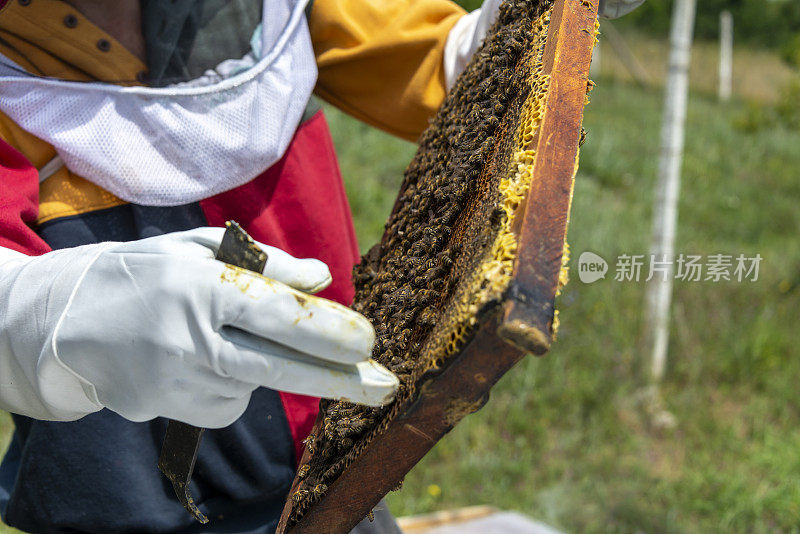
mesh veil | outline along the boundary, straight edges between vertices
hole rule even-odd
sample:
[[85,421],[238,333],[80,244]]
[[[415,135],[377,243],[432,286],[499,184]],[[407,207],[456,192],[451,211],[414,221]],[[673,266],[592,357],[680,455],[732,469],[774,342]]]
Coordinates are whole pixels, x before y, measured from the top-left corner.
[[150,85],[159,87],[194,79],[228,59],[239,59],[251,51],[251,40],[262,19],[262,2],[258,0],[174,0],[167,2],[160,0],[141,0],[142,32],[145,41]]

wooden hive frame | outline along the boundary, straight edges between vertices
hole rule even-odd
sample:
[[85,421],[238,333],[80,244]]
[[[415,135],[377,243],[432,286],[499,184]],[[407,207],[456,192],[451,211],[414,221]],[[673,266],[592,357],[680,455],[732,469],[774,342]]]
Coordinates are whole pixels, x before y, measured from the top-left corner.
[[[486,401],[490,388],[529,351],[540,356],[548,351],[553,340],[554,302],[558,290],[581,133],[583,111],[590,82],[588,75],[596,33],[599,0],[555,0],[548,31],[543,60],[544,73],[550,77],[549,91],[540,126],[529,146],[537,151],[531,186],[515,217],[513,230],[518,238],[518,247],[511,281],[503,303],[481,321],[479,330],[463,350],[437,372],[426,375],[418,388],[419,394],[357,457],[293,527],[286,527],[292,507],[291,497],[301,480],[295,479],[277,530],[278,534],[324,533],[328,534],[347,533],[390,491],[398,486],[408,472],[462,417],[479,409]],[[310,456],[306,450],[300,464],[308,463]],[[312,432],[317,432],[323,422],[319,417]]]

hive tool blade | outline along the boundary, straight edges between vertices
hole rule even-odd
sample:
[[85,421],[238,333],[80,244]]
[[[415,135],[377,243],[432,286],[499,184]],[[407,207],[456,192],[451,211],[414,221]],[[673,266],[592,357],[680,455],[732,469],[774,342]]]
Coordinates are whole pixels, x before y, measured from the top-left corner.
[[[204,429],[181,422],[169,420],[158,464],[159,470],[169,479],[180,502],[198,522],[205,524],[209,519],[200,511],[191,495],[189,487]],[[215,258],[222,262],[259,273],[262,273],[267,261],[267,255],[236,222],[228,221],[223,238]]]

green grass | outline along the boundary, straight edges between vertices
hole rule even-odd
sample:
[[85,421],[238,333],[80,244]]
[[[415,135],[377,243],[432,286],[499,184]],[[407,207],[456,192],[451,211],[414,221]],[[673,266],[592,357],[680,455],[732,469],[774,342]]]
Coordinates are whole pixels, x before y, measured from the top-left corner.
[[[800,359],[796,330],[800,312],[800,209],[796,206],[800,193],[800,134],[773,128],[749,136],[730,127],[743,108],[738,102],[725,107],[696,94],[690,103],[677,252],[763,255],[760,278],[756,283],[678,283],[675,289],[668,369],[663,391],[666,405],[679,421],[675,431],[658,431],[650,426],[638,403],[639,377],[648,354],[639,346],[644,284],[613,282],[613,276],[588,286],[574,278],[559,301],[562,323],[558,341],[548,357],[524,359],[494,390],[489,404],[454,430],[409,474],[402,490],[388,497],[395,514],[402,515],[475,504],[490,504],[523,512],[572,532],[800,532]],[[656,171],[662,94],[601,80],[585,116],[589,137],[583,148],[569,235],[574,257],[589,249],[611,261],[620,253],[647,253],[652,193]],[[414,145],[388,137],[329,109],[330,119],[363,250],[378,239]],[[0,439],[8,440],[8,419],[0,419]]]

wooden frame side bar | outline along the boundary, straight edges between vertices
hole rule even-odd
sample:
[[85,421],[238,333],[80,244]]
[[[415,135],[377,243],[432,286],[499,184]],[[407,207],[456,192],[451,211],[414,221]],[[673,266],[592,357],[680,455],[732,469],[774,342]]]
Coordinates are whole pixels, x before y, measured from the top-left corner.
[[556,0],[550,23],[544,58],[544,73],[550,75],[549,95],[540,127],[532,143],[536,150],[533,178],[527,201],[517,216],[519,247],[506,305],[506,313],[499,331],[501,336],[526,351],[541,355],[548,351],[553,339],[552,324],[555,310],[554,303],[561,268],[578,153],[583,112],[589,81],[589,70],[595,39],[599,0]]

